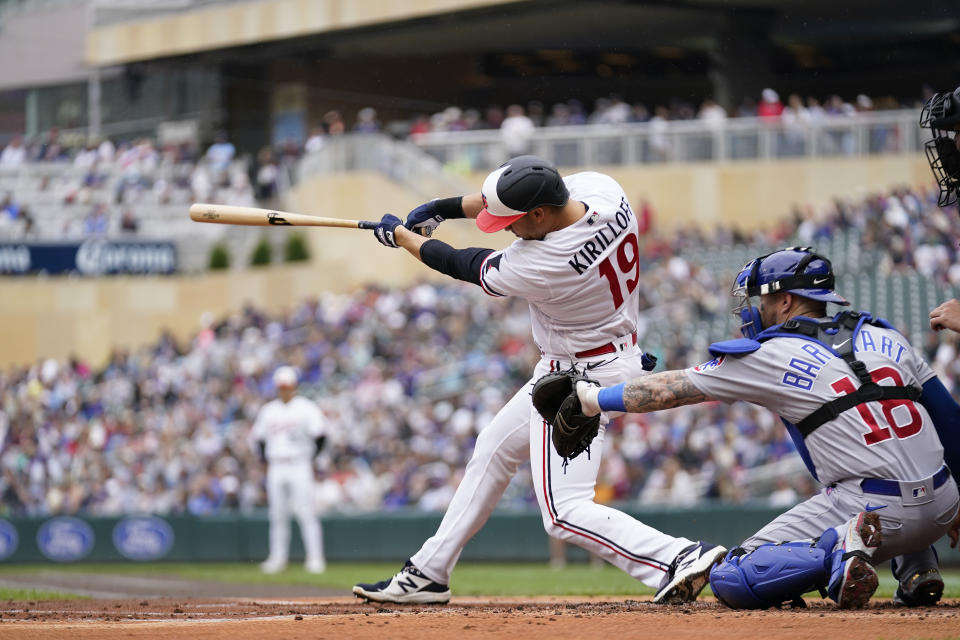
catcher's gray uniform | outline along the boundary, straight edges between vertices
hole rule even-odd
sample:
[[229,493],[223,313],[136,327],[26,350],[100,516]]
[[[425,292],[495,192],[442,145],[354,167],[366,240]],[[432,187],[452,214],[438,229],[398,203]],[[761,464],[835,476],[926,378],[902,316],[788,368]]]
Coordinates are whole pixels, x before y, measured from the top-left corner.
[[[812,475],[827,487],[822,492],[781,515],[742,544],[748,551],[762,544],[812,539],[828,528],[840,525],[862,511],[877,511],[882,524],[883,543],[873,557],[875,562],[910,553],[898,564],[898,576],[908,575],[918,567],[937,566],[930,544],[945,535],[960,506],[957,487],[943,461],[943,449],[930,416],[922,404],[908,400],[887,400],[858,406],[840,414],[803,439],[795,424],[828,401],[851,392],[860,385],[848,364],[816,342],[798,337],[771,337],[756,351],[741,355],[727,354],[685,371],[694,385],[709,396],[728,402],[742,399],[768,408],[781,416]],[[866,324],[855,338],[854,351],[878,384],[920,387],[935,374],[898,331]]]

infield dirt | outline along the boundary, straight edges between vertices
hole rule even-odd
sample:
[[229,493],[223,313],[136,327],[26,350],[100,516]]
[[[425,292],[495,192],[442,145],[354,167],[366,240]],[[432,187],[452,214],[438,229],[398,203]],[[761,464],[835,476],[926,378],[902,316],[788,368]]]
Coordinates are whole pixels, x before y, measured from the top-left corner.
[[845,640],[885,638],[943,639],[960,637],[960,601],[953,600],[934,607],[913,609],[896,608],[889,601],[877,600],[858,612],[840,612],[831,604],[810,599],[808,608],[764,611],[732,611],[710,599],[672,608],[654,605],[647,599],[625,600],[621,598],[485,598],[455,597],[448,606],[435,607],[366,604],[350,596],[293,600],[182,598],[7,602],[0,605],[0,637],[49,639],[126,638],[203,638],[240,640],[250,638],[325,638],[374,639],[415,638],[425,640],[472,637],[544,640],[568,637],[585,638],[667,638],[674,640],[761,638],[767,640],[841,637]]

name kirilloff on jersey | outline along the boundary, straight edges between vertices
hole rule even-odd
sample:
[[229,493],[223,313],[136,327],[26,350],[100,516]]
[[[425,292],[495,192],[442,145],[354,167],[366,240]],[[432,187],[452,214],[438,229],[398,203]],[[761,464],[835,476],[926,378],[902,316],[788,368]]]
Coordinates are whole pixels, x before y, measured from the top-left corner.
[[628,295],[633,292],[640,280],[640,267],[638,237],[630,228],[634,215],[626,199],[621,197],[621,201],[612,221],[600,223],[600,216],[595,213],[588,214],[587,225],[598,225],[593,236],[582,244],[567,262],[578,275],[583,274],[603,253],[605,249],[624,236],[614,251],[598,264],[599,275],[606,280],[609,287],[615,310],[622,305],[625,297],[621,285],[620,273],[627,276],[625,283]]
[[[585,270],[593,264],[596,259],[602,255],[603,251],[619,237],[629,229],[631,219],[634,215],[626,199],[622,197],[620,205],[612,220],[597,227],[593,236],[588,240],[573,254],[568,263],[578,274],[582,274]],[[595,212],[588,215],[587,225],[598,225],[599,215]],[[636,239],[634,235],[634,248],[636,248]],[[635,255],[633,261],[638,262]]]

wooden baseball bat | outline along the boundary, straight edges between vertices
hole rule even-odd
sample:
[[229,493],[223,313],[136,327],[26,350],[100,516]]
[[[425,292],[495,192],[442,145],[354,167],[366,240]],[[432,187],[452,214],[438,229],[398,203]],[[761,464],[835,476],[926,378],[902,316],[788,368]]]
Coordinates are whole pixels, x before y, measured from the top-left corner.
[[254,226],[316,226],[361,229],[375,229],[379,222],[322,217],[303,214],[250,207],[200,203],[190,205],[190,218],[198,222]]

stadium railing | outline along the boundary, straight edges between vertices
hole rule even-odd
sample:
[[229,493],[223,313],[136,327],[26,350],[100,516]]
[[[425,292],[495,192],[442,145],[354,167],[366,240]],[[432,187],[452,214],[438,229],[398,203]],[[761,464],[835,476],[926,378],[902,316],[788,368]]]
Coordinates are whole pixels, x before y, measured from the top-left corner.
[[[595,124],[536,128],[527,151],[547,158],[561,166],[623,165],[842,156],[856,156],[889,153],[912,153],[922,151],[922,137],[915,110],[892,110],[879,112],[861,112],[847,116],[829,116],[810,122],[769,121],[759,118],[734,118],[718,123],[690,120],[631,123],[617,125]],[[509,157],[499,129],[473,131],[435,132],[412,135],[409,141],[445,165],[472,171],[493,168]],[[348,156],[335,160],[333,168],[344,171],[352,160]]]
[[445,170],[443,163],[418,147],[402,140],[396,140],[385,134],[366,133],[328,137],[320,150],[306,154],[300,160],[294,173],[297,182],[325,173],[353,171],[375,171],[405,185],[423,198],[430,198],[442,193],[458,194],[470,192],[472,188],[456,175]]

